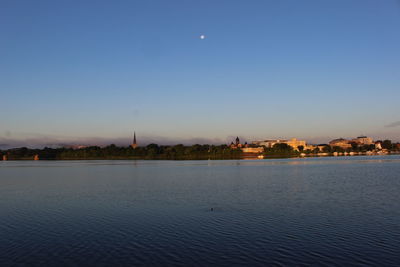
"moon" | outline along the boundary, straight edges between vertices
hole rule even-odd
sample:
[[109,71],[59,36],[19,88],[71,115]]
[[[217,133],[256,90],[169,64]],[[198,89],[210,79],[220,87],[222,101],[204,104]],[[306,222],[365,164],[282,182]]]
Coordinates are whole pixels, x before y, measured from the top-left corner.
[[202,34],[201,36],[200,34],[200,39],[203,39],[201,40],[205,39],[206,36]]

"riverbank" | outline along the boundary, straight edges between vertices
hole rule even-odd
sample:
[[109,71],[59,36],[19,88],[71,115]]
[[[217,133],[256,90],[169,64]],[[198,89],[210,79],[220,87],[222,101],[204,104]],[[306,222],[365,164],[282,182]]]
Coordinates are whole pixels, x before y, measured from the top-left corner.
[[9,158],[2,161],[30,161],[43,160],[58,161],[62,161],[69,160],[67,161],[92,160],[143,160],[147,161],[156,160],[163,160],[167,161],[176,160],[184,161],[191,160],[257,160],[280,159],[302,158],[341,157],[373,156],[400,155],[400,151],[391,151],[393,152],[381,153],[350,152],[338,153],[337,152],[331,153],[320,153],[289,155],[276,155],[278,154],[270,155],[257,155],[257,154],[238,157],[209,157],[205,156],[189,157],[191,156],[173,158],[157,157],[93,157],[76,157],[54,158],[45,158],[33,157]]

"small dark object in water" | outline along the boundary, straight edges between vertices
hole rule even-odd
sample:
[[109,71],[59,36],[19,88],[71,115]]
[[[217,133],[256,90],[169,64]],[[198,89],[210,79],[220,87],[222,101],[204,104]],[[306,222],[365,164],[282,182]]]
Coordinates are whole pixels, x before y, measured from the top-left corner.
[[214,211],[214,208],[211,208],[211,211]]

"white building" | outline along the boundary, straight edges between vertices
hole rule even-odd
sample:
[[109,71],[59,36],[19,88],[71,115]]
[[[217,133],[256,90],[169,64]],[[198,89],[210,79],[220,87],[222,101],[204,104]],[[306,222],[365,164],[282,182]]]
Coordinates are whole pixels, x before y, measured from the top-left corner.
[[307,149],[309,148],[304,140],[298,140],[295,138],[293,138],[289,140],[282,140],[278,139],[274,140],[253,141],[252,143],[253,145],[264,146],[268,148],[272,148],[275,144],[282,144],[282,143],[286,144],[290,146],[295,150],[298,150],[298,147],[302,145],[303,149]]

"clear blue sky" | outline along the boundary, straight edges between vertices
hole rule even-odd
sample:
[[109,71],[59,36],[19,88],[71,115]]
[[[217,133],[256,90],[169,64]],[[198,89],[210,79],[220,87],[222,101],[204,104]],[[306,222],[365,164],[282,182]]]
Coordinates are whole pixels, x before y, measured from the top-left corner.
[[[351,137],[362,134],[380,138],[400,139],[400,126],[395,126],[400,119],[400,2],[395,0],[275,1],[215,1],[43,1],[1,0],[0,5],[0,141],[48,138],[75,140],[129,138],[135,128],[140,137],[180,140],[198,138],[225,140],[229,137],[238,135],[249,140],[267,138],[282,138],[297,137],[316,142],[328,141],[335,137]],[[204,40],[199,39],[200,34],[207,35]]]

